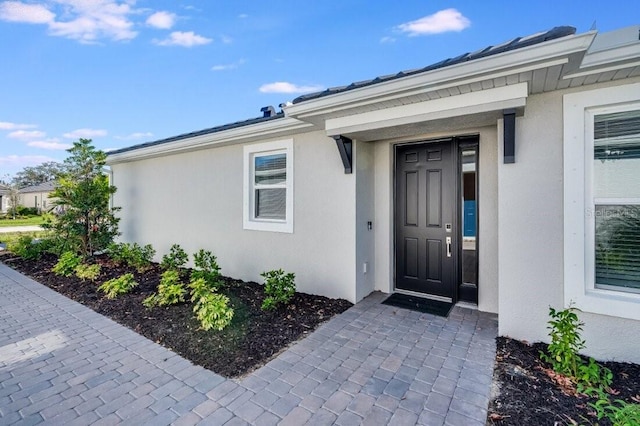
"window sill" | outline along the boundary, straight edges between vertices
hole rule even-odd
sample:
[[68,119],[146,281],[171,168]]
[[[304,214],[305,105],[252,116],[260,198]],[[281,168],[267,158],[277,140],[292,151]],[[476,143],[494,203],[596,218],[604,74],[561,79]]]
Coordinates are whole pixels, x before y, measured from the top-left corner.
[[250,230],[272,232],[289,233],[293,233],[293,222],[267,221],[245,220],[243,224],[243,229]]
[[565,288],[565,307],[569,307],[572,302],[576,308],[586,312],[624,318],[635,320],[640,320],[640,294],[610,290],[591,288],[593,289],[585,289],[580,293],[573,293],[571,288]]

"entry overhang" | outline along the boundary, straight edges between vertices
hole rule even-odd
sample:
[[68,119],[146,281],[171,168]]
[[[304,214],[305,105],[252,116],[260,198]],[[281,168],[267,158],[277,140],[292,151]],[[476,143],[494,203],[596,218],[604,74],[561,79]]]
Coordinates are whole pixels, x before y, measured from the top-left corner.
[[390,127],[412,124],[433,120],[450,118],[495,111],[500,111],[525,107],[528,94],[528,84],[527,82],[457,95],[439,99],[398,106],[341,117],[326,119],[326,134],[330,136],[382,129]]

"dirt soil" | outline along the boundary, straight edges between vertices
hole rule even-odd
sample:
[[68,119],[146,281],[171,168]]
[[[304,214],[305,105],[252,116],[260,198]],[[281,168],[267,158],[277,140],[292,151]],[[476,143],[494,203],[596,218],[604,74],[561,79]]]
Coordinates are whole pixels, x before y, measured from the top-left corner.
[[[488,425],[591,425],[610,425],[609,421],[605,419],[598,421],[595,412],[589,405],[597,399],[574,393],[570,387],[562,388],[563,378],[554,375],[549,365],[540,360],[539,352],[546,349],[546,344],[538,343],[531,345],[515,340],[499,336],[497,340],[497,353],[494,374],[494,394],[489,407]],[[612,370],[613,375],[612,394],[608,395],[610,400],[621,399],[631,403],[640,403],[640,365],[627,363],[606,362],[600,364]]]
[[[68,278],[55,275],[51,271],[57,260],[55,256],[47,256],[37,261],[25,261],[6,252],[0,255],[0,261],[68,297],[168,348],[194,363],[226,377],[240,377],[262,365],[290,344],[312,331],[320,324],[352,306],[349,301],[299,293],[295,294],[290,304],[269,312],[262,311],[260,307],[265,297],[262,285],[223,277],[225,285],[221,292],[230,298],[234,311],[233,322],[223,332],[199,330],[199,323],[194,317],[191,303],[148,309],[143,306],[142,301],[156,291],[162,271],[156,264],[142,274],[133,269],[116,265],[106,257],[100,257],[95,261],[101,264],[102,274],[95,283],[72,277]],[[133,273],[139,285],[129,294],[110,300],[97,290],[99,284],[128,272]],[[183,280],[188,282],[188,272]]]

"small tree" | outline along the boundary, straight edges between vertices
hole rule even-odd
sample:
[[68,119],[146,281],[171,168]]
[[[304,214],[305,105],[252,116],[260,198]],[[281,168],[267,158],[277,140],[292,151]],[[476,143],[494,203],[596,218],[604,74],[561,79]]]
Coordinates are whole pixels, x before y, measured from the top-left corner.
[[75,250],[85,258],[92,255],[97,251],[104,250],[118,234],[118,220],[113,213],[119,209],[109,207],[109,200],[116,190],[109,182],[103,171],[107,155],[102,151],[96,150],[89,139],[80,139],[67,151],[71,154],[65,161],[65,171],[58,175],[56,187],[51,195],[54,200],[56,217],[48,227],[54,230],[66,249]]

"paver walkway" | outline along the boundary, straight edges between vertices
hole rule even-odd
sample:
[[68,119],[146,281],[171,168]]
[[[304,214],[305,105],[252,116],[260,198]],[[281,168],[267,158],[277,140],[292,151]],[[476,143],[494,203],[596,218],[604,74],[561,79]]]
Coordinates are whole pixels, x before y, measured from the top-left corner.
[[261,368],[241,380],[229,380],[191,363],[163,347],[0,264],[0,424],[36,424],[95,425],[122,424],[292,425],[421,424],[484,425],[492,378],[497,325],[496,316],[456,307],[447,319],[381,305],[384,295],[375,293],[342,314],[335,317]]

